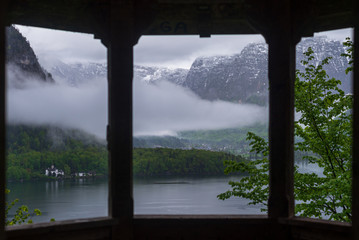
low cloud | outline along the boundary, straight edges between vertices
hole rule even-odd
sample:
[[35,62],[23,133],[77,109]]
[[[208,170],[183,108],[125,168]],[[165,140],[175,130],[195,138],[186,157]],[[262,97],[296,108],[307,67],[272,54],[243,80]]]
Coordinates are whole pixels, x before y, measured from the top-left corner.
[[61,84],[40,84],[40,80],[27,82],[26,88],[18,88],[10,87],[15,79],[11,79],[13,73],[8,74],[7,109],[7,119],[8,123],[17,124],[28,124],[39,125],[48,124],[68,128],[75,128],[83,130],[104,138],[107,119],[107,90],[105,78],[87,85],[83,85],[80,89]]
[[134,135],[175,135],[175,132],[189,130],[204,130],[246,126],[252,125],[259,122],[263,122],[267,121],[267,109],[255,105],[245,104],[238,104],[221,101],[209,101],[201,99],[193,93],[186,89],[168,82],[163,81],[155,85],[149,85],[137,80],[134,85]]
[[[201,99],[189,90],[165,81],[152,85],[139,81],[134,81],[134,135],[175,135],[177,131],[191,130],[216,129],[251,125],[258,122],[266,122],[268,113],[265,108],[254,105],[238,104],[221,101],[209,101]],[[29,81],[24,88],[15,88],[11,83],[18,74],[8,73],[7,118],[9,123],[33,124],[38,125],[47,124],[69,128],[78,128],[96,135],[101,138],[105,138],[105,133],[107,122],[107,79],[100,79],[75,87],[60,83],[54,84],[39,84],[39,81]]]

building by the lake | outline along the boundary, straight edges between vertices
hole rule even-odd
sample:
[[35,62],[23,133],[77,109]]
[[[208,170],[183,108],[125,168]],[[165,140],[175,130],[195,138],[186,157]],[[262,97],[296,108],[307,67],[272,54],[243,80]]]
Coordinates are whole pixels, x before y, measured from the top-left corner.
[[56,177],[63,177],[65,175],[63,170],[59,169],[58,169],[53,165],[51,165],[51,167],[46,169],[45,171],[45,175],[47,176]]

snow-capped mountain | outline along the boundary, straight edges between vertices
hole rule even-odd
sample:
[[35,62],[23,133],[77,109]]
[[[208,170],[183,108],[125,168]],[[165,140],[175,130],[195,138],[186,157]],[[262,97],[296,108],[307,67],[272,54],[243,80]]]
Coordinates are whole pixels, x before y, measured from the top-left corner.
[[346,93],[352,92],[351,87],[351,74],[345,74],[345,69],[349,67],[348,60],[340,55],[346,51],[342,44],[338,41],[330,40],[324,36],[319,37],[303,39],[297,46],[296,56],[297,60],[297,64],[296,68],[301,71],[304,71],[304,68],[300,61],[304,59],[303,53],[310,47],[313,48],[315,65],[318,65],[319,61],[320,61],[327,57],[331,57],[329,64],[324,67],[329,77],[333,77],[342,81],[342,88]]
[[172,69],[160,67],[150,67],[134,65],[134,76],[135,80],[146,81],[144,82],[150,83],[154,83],[158,81],[162,81],[165,80],[173,83],[179,85],[183,85],[184,82],[186,78],[188,71],[188,69],[176,68],[178,69]]
[[[268,46],[264,43],[256,43],[247,45],[240,54],[229,56],[197,58],[192,65],[187,76],[184,86],[188,87],[202,98],[210,100],[215,100],[217,99],[234,102],[242,102],[260,104],[265,104],[268,100]],[[329,40],[325,37],[305,38],[298,44],[296,53],[297,63],[296,68],[301,71],[305,71],[301,62],[305,57],[303,54],[310,46],[316,55],[314,61],[316,66],[322,60],[327,57],[333,57],[324,68],[329,76],[342,80],[342,89],[346,92],[351,92],[350,83],[350,75],[345,75],[345,69],[349,66],[347,59],[341,56],[345,50],[342,44],[338,41]]]
[[[150,84],[154,84],[159,81],[168,81],[189,89],[202,98],[209,100],[219,100],[266,105],[268,101],[268,47],[265,43],[250,43],[240,53],[229,56],[200,57],[195,60],[189,70],[185,69],[171,69],[160,67],[134,66],[134,79],[140,81]],[[325,69],[329,76],[342,80],[342,89],[346,92],[351,92],[350,87],[350,75],[345,75],[345,70],[348,66],[348,60],[340,55],[346,50],[339,41],[330,40],[325,37],[316,37],[304,39],[297,45],[296,57],[297,55],[297,69],[304,71],[304,68],[300,61],[306,57],[302,54],[311,46],[315,54],[315,64],[317,64],[326,57],[332,57]],[[107,74],[106,64],[91,63],[85,64],[69,64],[60,63],[49,70],[55,78],[65,79],[70,84],[74,86],[96,79],[101,79],[106,78]]]
[[72,86],[78,86],[84,83],[88,83],[90,81],[101,79],[107,79],[107,64],[95,63],[86,63],[66,64],[58,60],[49,71],[56,80],[60,81],[64,81],[68,84]]
[[[62,62],[57,61],[49,70],[56,80],[64,81],[71,86],[78,86],[84,83],[95,80],[103,79],[107,78],[107,65],[99,63],[86,63],[66,64]],[[158,81],[168,81],[178,85],[182,85],[187,75],[188,71],[187,69],[174,69],[154,67],[139,66],[135,65],[134,68],[134,76],[135,80],[143,81],[149,84],[153,84]]]
[[267,46],[264,44],[249,44],[243,49],[241,53],[230,56],[201,57],[196,59],[192,65],[187,76],[184,86],[187,87],[199,95],[201,98],[211,100],[222,100],[234,102],[248,102],[260,104],[264,104],[267,93],[268,84],[267,75]]

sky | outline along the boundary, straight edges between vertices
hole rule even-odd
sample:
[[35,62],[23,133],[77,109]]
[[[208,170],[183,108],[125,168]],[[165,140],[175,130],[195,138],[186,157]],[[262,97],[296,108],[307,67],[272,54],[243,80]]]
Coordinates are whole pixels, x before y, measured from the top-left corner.
[[[267,121],[268,112],[266,108],[250,105],[216,101],[211,102],[201,99],[188,90],[170,83],[162,83],[155,85],[150,85],[134,81],[134,135],[176,135],[177,131],[203,129],[215,129],[250,125],[254,123]],[[7,117],[9,122],[39,124],[52,124],[74,128],[79,128],[104,138],[107,121],[107,79],[98,79],[98,81],[83,84],[78,89],[58,81],[56,85],[46,86],[34,83],[22,89],[9,87],[8,92],[8,108]],[[254,42],[265,42],[261,35],[248,35],[232,36],[213,36],[209,38],[201,38],[194,36],[141,37],[134,49],[134,61],[136,65],[156,66],[172,68],[189,68],[196,57],[202,56],[227,55],[238,53],[248,44]],[[96,39],[91,35],[29,27],[17,26],[21,33],[27,38],[43,66],[48,69],[58,60],[67,63],[106,62],[106,48]],[[342,41],[352,33],[349,29],[322,33],[316,35],[327,35],[332,39]],[[8,74],[8,80],[16,76],[9,69]]]
[[[163,66],[173,68],[185,68],[189,69],[195,58],[199,56],[224,55],[238,53],[242,50],[245,45],[251,42],[264,42],[264,38],[259,35],[227,36],[213,36],[210,38],[199,38],[199,36],[168,36],[164,37],[152,36],[142,36],[134,49],[134,62],[139,65],[154,66]],[[106,49],[98,39],[94,39],[93,35],[45,29],[41,28],[29,27],[17,25],[17,27],[24,36],[29,40],[32,47],[41,61],[46,60],[51,56],[67,63],[82,62],[90,61],[91,62],[106,62]]]
[[[142,36],[134,49],[134,62],[139,65],[154,66],[163,66],[173,68],[185,68],[189,69],[195,58],[201,56],[224,55],[239,53],[248,44],[254,42],[265,42],[264,38],[260,35],[214,35],[210,38],[199,38],[199,36],[167,36],[163,37],[153,36]],[[98,39],[94,39],[93,35],[45,29],[41,28],[29,27],[17,25],[21,33],[29,40],[32,47],[41,61],[51,56],[67,63],[80,62],[106,62],[106,49]],[[316,33],[315,35],[326,35],[331,39],[342,41],[348,36],[352,34],[350,29],[343,29],[329,32]]]

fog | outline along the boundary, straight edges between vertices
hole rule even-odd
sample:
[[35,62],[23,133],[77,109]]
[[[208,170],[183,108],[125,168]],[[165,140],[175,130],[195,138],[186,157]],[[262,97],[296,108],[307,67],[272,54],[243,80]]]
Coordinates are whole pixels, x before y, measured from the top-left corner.
[[[55,78],[56,84],[44,84],[39,80],[32,78],[24,83],[17,81],[18,77],[24,75],[19,69],[7,67],[7,81],[8,85],[7,98],[7,123],[43,125],[48,124],[68,128],[80,129],[104,139],[107,122],[107,79],[97,79],[75,87],[70,86]],[[253,105],[237,104],[221,101],[212,102],[201,99],[189,90],[165,81],[150,85],[137,79],[134,83],[134,123],[134,135],[176,135],[177,131],[204,129],[216,129],[251,125],[258,122],[263,122],[267,120],[267,112],[265,108]]]
[[20,87],[12,87],[16,81],[12,76],[19,76],[19,71],[15,74],[8,69],[7,74],[8,91],[7,92],[7,119],[8,123],[23,124],[30,124],[41,125],[46,124],[64,127],[81,129],[94,134],[104,139],[107,119],[107,88],[105,79],[101,79],[89,83],[78,88],[72,87],[60,82],[56,82],[56,84],[41,84],[41,80],[31,79],[27,81],[25,86]]
[[149,85],[139,81],[134,82],[134,130],[135,135],[175,135],[177,131],[192,130],[219,129],[223,128],[247,126],[252,125],[259,122],[264,123],[267,119],[267,110],[263,107],[246,104],[238,104],[222,101],[210,101],[201,99],[189,90],[168,82],[163,81],[155,85]]
[[[78,128],[104,138],[107,121],[107,79],[98,79],[80,85],[76,88],[68,85],[60,79],[55,78],[56,84],[40,84],[38,80],[24,75],[14,67],[7,66],[7,81],[8,85],[7,106],[7,119],[9,123],[40,124],[50,124],[70,128]],[[221,101],[209,101],[203,100],[190,91],[167,82],[162,82],[152,86],[136,80],[134,84],[134,135],[175,135],[178,131],[202,129],[216,129],[251,125],[258,122],[266,122],[268,118],[268,112],[265,108],[253,105],[237,104]],[[207,39],[200,39],[196,36],[160,37],[142,37],[135,47],[134,62],[139,65],[175,67],[182,67],[189,68],[195,57],[238,53],[249,42],[265,41],[258,35],[242,35],[240,36],[213,36]],[[83,62],[106,62],[106,49],[98,40],[94,40],[92,35],[67,32],[38,28],[18,26],[20,30],[29,41],[43,66],[48,68],[52,63],[49,59],[58,59],[64,63]],[[341,41],[352,32],[349,28],[337,31],[322,33]],[[26,81],[18,80],[26,78]]]

